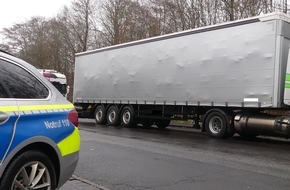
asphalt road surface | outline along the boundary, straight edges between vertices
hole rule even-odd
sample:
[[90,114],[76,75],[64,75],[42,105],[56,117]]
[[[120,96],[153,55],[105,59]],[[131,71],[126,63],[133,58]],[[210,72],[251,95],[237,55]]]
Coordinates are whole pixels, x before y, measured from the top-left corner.
[[222,140],[209,138],[207,135],[196,130],[185,128],[170,128],[163,130],[159,130],[153,127],[149,128],[127,128],[95,125],[94,120],[80,120],[80,129],[82,140],[79,164],[75,172],[75,177],[84,180],[86,184],[92,184],[92,189],[131,190],[212,190],[245,190],[249,189],[266,190],[290,190],[290,140],[263,137],[252,140],[244,140],[238,136],[228,139]]

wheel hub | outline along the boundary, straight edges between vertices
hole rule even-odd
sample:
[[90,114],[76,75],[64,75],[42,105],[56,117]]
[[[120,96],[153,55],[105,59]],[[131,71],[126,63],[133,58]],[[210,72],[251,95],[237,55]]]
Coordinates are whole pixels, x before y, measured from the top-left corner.
[[212,133],[216,134],[220,133],[223,125],[223,123],[221,119],[222,118],[220,118],[216,116],[214,117],[212,117],[209,122],[209,129],[210,129]]
[[109,119],[111,123],[112,122],[115,120],[116,115],[115,111],[111,111],[109,115]]
[[12,189],[14,189],[19,190],[17,189],[31,190],[35,189],[50,190],[51,188],[50,184],[51,182],[50,175],[47,169],[42,163],[38,162],[32,162],[28,164],[27,164],[20,169],[13,182]]
[[99,121],[100,121],[101,117],[102,119],[102,115],[103,115],[101,110],[98,110],[96,116],[96,120]]
[[123,115],[123,120],[125,124],[128,124],[130,122],[131,116],[129,111],[125,111]]

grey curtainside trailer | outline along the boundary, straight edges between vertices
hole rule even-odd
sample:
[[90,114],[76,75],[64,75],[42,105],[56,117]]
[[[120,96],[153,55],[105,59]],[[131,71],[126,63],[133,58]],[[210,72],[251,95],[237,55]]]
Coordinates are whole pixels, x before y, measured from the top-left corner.
[[147,127],[154,123],[161,128],[168,126],[171,119],[194,119],[196,126],[202,118],[202,131],[206,131],[211,137],[222,138],[228,137],[237,132],[241,135],[246,136],[266,135],[286,137],[290,137],[290,116],[287,116],[290,103],[290,65],[289,61],[290,29],[290,19],[287,15],[280,13],[273,13],[252,18],[205,27],[103,48],[91,51],[76,54],[74,92],[74,103],[79,109],[80,117],[95,118],[98,124],[133,126],[138,122]]

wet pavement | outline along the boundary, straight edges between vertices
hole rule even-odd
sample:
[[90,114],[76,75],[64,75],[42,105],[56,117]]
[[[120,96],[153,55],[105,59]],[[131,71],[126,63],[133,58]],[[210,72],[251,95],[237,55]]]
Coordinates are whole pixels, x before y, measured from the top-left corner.
[[197,130],[185,128],[169,128],[165,130],[159,130],[155,128],[126,128],[107,126],[102,126],[96,125],[92,120],[85,120],[80,122],[80,130],[82,138],[82,142],[79,163],[74,176],[59,190],[83,190],[100,189],[109,190],[148,190],[199,189],[261,189],[266,190],[277,189],[286,190],[290,189],[290,141],[284,139],[263,137],[252,140],[244,140],[237,135],[229,139],[214,139],[207,137],[206,133],[201,133]]

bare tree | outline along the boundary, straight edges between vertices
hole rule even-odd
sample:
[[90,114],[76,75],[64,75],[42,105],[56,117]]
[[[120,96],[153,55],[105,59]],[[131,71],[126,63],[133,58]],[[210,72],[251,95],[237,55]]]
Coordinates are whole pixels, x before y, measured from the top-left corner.
[[95,13],[97,9],[97,4],[95,0],[75,0],[70,7],[64,7],[64,8],[57,18],[62,25],[59,29],[64,33],[67,39],[67,43],[69,43],[71,47],[74,52],[79,52],[88,50],[93,43],[91,39],[92,33],[96,30]]
[[236,19],[237,8],[238,6],[237,2],[234,0],[222,0],[223,4],[224,4],[223,7],[223,8],[225,12],[225,20],[229,20],[232,21]]
[[191,20],[189,23],[189,16],[190,15],[186,14],[189,10],[190,2],[185,0],[151,0],[151,10],[153,11],[153,15],[155,15],[159,23],[159,29],[161,30],[160,34],[164,34],[181,31],[192,27],[188,26],[192,24]]
[[49,29],[50,31],[49,22],[45,18],[41,17],[35,17],[30,20],[24,23],[14,25],[10,28],[4,28],[3,33],[7,40],[7,44],[10,48],[11,53],[17,54],[18,56],[40,68],[41,67],[45,67],[50,66],[51,62],[49,54],[49,49],[46,45],[49,39]]
[[149,9],[146,5],[139,2],[140,1],[128,0],[106,0],[102,5],[102,16],[100,20],[102,30],[102,34],[104,38],[108,45],[113,45],[117,44],[131,41],[141,39],[148,37],[152,35],[150,31],[148,31],[152,29],[149,21],[152,21],[153,16],[150,13]]
[[273,6],[273,10],[282,12],[287,13],[288,11],[288,0],[271,0],[272,6]]

